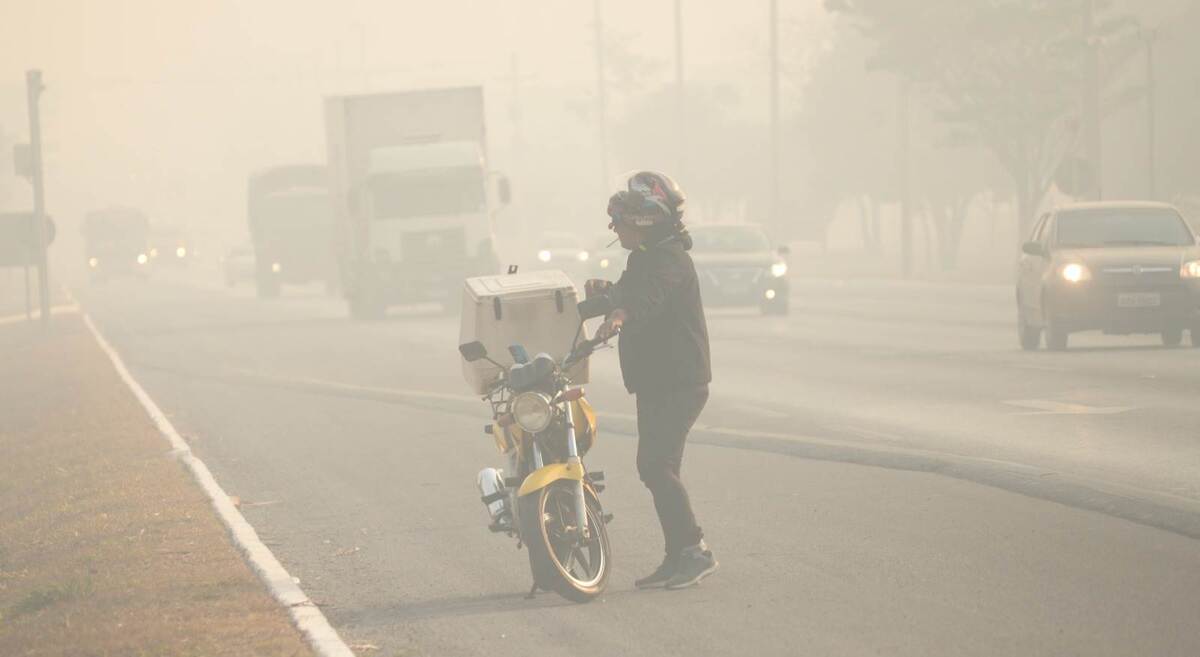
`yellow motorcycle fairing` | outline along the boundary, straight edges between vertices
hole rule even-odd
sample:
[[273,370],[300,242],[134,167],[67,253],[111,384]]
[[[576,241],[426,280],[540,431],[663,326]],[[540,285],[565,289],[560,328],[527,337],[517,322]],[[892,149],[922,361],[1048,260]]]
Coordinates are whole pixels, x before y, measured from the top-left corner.
[[513,449],[518,447],[524,439],[524,432],[515,424],[505,427],[497,422],[493,424],[492,433],[497,449],[501,454],[505,454]]
[[518,491],[518,496],[524,496],[542,489],[556,481],[563,480],[579,481],[583,479],[584,473],[581,463],[556,463],[548,465],[531,473],[524,481]]
[[581,454],[585,454],[593,447],[598,436],[598,424],[596,412],[586,398],[582,397],[572,402],[572,413],[577,442]]

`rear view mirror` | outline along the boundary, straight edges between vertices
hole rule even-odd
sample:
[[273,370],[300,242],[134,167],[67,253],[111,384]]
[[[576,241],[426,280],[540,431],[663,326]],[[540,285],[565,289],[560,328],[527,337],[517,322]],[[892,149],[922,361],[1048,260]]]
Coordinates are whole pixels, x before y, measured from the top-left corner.
[[1024,242],[1021,250],[1026,254],[1036,256],[1046,256],[1046,249],[1041,243],[1034,241]]
[[473,362],[487,358],[487,351],[482,342],[476,341],[464,344],[459,346],[459,351],[466,362]]
[[607,315],[612,309],[612,304],[610,298],[605,295],[590,298],[578,303],[577,307],[581,319],[586,320]]

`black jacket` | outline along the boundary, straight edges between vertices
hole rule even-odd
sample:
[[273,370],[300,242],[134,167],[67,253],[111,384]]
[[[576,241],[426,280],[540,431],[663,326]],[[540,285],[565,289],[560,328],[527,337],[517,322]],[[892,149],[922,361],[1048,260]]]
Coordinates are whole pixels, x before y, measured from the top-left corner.
[[684,234],[631,252],[625,270],[613,289],[612,298],[614,306],[628,313],[619,340],[619,355],[625,387],[634,394],[678,387],[705,385],[711,381],[709,342],[696,271],[687,250],[691,239]]

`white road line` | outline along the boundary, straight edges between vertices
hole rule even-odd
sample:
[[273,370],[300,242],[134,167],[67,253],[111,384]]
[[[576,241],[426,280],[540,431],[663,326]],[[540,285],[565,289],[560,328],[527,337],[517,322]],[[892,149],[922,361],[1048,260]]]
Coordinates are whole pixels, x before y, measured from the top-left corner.
[[234,542],[244,553],[249,563],[274,596],[289,612],[294,622],[318,654],[324,657],[354,657],[354,653],[342,640],[313,601],[302,591],[294,579],[284,568],[272,552],[264,545],[254,529],[234,506],[229,496],[219,485],[206,465],[192,453],[189,447],[157,405],[130,373],[117,353],[103,337],[89,316],[84,312],[83,319],[102,350],[107,354],[118,374],[130,389],[173,449],[172,454],[185,465],[210,499],[218,515],[229,531]]
[[1003,404],[1021,408],[1032,409],[1027,411],[1014,414],[1021,415],[1110,415],[1123,413],[1134,409],[1135,407],[1129,406],[1097,407],[1073,403],[1059,402],[1044,400],[1005,400]]

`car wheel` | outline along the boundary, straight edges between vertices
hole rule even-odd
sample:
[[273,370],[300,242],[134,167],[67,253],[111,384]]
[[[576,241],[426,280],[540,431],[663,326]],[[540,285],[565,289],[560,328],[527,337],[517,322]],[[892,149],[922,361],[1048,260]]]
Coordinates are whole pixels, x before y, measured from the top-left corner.
[[[1173,327],[1163,331],[1161,335],[1163,345],[1167,347],[1177,347],[1182,343],[1183,335],[1183,328]],[[1193,331],[1193,344],[1195,341],[1195,335]]]
[[1018,306],[1017,319],[1017,328],[1019,343],[1022,349],[1026,351],[1032,351],[1037,350],[1040,345],[1042,332],[1041,328],[1029,326],[1025,320],[1024,313]]
[[780,296],[772,300],[764,300],[761,304],[761,311],[764,316],[786,316],[789,311],[789,302],[787,297]]

